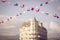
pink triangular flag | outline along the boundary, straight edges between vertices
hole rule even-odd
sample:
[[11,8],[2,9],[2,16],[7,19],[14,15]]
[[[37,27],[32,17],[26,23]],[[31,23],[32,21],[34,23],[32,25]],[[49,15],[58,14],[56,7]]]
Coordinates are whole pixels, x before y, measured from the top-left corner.
[[23,4],[19,7],[24,8],[25,5]]
[[32,12],[34,9],[35,8],[31,8]]
[[12,17],[9,18],[12,19]]
[[7,0],[1,0],[1,2],[5,3]]
[[3,19],[1,23],[4,23]]
[[40,12],[40,9],[37,9],[36,12]]
[[19,14],[22,15],[22,13]]
[[45,4],[48,4],[48,2],[45,2]]

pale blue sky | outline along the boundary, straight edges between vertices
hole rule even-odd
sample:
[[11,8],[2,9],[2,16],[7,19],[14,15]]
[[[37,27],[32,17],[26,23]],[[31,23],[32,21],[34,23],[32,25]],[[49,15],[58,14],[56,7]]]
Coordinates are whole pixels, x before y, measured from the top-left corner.
[[[47,24],[47,27],[46,27],[49,30],[51,28],[49,27],[50,23],[53,23],[53,24],[56,23],[57,25],[59,25],[59,27],[58,28],[60,28],[60,18],[55,18],[53,17],[54,14],[57,14],[60,17],[60,0],[7,0],[7,2],[5,2],[5,3],[1,2],[1,0],[0,0],[0,15],[3,15],[3,17],[5,17],[5,20],[7,20],[8,17],[11,16],[17,19],[18,21],[19,19],[24,19],[26,20],[30,18],[32,18],[35,17],[39,21],[43,22],[42,22]],[[40,12],[37,13],[35,10],[38,8],[40,8]],[[21,4],[24,4],[26,6],[23,8],[20,7]],[[31,11],[27,11],[27,9],[31,9],[33,7],[34,8],[34,11],[31,10]],[[24,13],[22,15],[16,16],[17,14],[19,14],[20,12]],[[15,3],[17,3],[18,4],[18,6],[14,6]],[[49,13],[49,15],[46,15],[45,13]],[[41,3],[43,4],[43,6],[40,6]],[[48,4],[45,4],[45,2],[48,2]],[[1,16],[0,16],[0,19],[3,19],[3,18],[1,18]],[[53,26],[52,28],[54,28]],[[14,21],[15,19],[13,20]],[[6,17],[7,16],[7,17]],[[0,20],[1,21],[1,20]],[[9,23],[9,22],[8,23]],[[14,24],[15,25],[15,24]],[[18,24],[17,24],[18,25]],[[1,25],[0,25],[1,26]],[[1,29],[1,28],[0,28]],[[3,29],[3,28],[2,28]],[[13,34],[14,34],[14,33]]]

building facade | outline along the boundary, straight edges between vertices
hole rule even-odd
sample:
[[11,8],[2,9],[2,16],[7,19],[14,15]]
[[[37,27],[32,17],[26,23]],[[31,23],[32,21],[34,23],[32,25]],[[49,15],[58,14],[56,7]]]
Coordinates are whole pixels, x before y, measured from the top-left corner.
[[19,40],[47,40],[47,30],[43,27],[43,23],[42,23],[38,21],[34,18],[26,22],[24,22],[22,26],[21,25],[19,32],[20,30],[19,36]]

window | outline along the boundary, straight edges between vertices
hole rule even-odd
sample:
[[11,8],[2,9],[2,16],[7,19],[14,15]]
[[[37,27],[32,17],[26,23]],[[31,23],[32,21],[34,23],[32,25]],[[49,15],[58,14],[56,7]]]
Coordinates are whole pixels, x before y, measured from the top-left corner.
[[34,25],[34,22],[31,24]]
[[38,35],[38,39],[39,38],[42,36]]
[[19,39],[22,40],[23,40],[23,38]]

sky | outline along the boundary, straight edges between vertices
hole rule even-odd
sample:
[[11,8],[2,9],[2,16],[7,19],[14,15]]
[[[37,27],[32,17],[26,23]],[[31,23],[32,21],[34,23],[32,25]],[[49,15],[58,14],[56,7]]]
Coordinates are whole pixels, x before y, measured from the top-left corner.
[[59,32],[60,28],[60,0],[0,0],[0,35],[5,36],[13,36],[18,34],[20,32],[18,30],[20,26],[21,26],[23,22],[29,19],[32,19],[34,16],[38,21],[43,22],[44,27],[48,30],[48,38],[55,38],[60,37],[60,30]]

